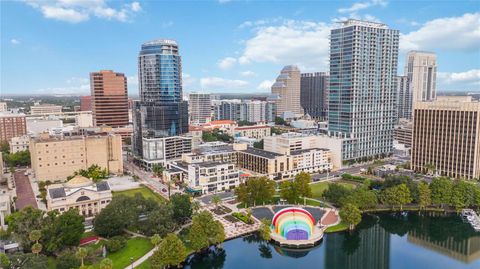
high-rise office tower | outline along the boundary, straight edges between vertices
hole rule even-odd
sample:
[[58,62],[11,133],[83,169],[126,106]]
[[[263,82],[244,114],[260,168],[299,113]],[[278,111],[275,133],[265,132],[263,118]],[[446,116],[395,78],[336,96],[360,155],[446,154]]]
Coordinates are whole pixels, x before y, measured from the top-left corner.
[[308,114],[312,117],[318,119],[324,120],[327,118],[328,104],[328,74],[324,72],[318,72],[314,73],[301,73],[301,104],[306,114]]
[[117,73],[110,70],[100,70],[102,71],[90,73],[91,94],[92,98],[91,100],[94,126],[100,126],[104,125],[112,127],[122,127],[128,125],[129,121],[128,114],[128,102],[127,79],[123,73]]
[[291,65],[284,67],[274,83],[271,88],[271,93],[278,96],[280,98],[276,101],[277,105],[276,115],[283,118],[285,112],[290,112],[298,116],[302,116],[304,112],[300,102],[300,71],[297,66]]
[[410,90],[410,84],[407,76],[397,76],[397,118],[404,118],[411,119],[412,103],[412,94]]
[[342,160],[365,159],[384,156],[390,154],[393,149],[393,132],[396,119],[396,82],[399,36],[399,31],[390,29],[384,24],[355,20],[351,19],[344,22],[342,27],[331,30],[329,101],[328,115],[329,125],[329,134],[350,139],[343,145]]
[[138,73],[139,79],[140,101],[134,103],[133,114],[134,132],[133,145],[134,153],[138,156],[143,156],[143,149],[142,138],[160,138],[179,135],[188,132],[188,103],[182,100],[182,79],[181,75],[182,69],[181,59],[177,42],[173,40],[165,39],[160,39],[144,43],[141,48],[138,58]]
[[404,74],[408,77],[412,93],[412,102],[423,101],[430,101],[436,99],[436,81],[437,67],[436,54],[432,52],[416,51],[409,51],[407,56]]
[[448,97],[438,97],[437,101],[421,102],[415,102],[413,110],[414,114],[411,157],[411,165],[413,170],[423,172],[435,172],[441,175],[458,178],[464,178],[471,179],[480,177],[480,102],[472,100],[471,96],[465,97],[458,96],[456,97],[450,96]]
[[198,125],[206,123],[211,120],[212,112],[211,95],[206,93],[189,93],[189,103],[190,121],[192,125]]

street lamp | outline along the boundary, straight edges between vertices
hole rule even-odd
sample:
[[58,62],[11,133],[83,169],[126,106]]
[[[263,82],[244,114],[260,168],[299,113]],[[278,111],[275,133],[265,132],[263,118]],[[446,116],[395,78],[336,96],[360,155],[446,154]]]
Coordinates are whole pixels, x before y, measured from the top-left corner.
[[130,257],[131,267],[133,269],[134,268],[133,265],[133,257]]

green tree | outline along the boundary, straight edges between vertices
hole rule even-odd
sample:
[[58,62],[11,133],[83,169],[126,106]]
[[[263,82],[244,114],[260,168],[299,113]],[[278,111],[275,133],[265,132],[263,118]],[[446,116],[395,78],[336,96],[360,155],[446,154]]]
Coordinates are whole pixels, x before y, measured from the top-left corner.
[[434,175],[436,171],[436,169],[435,165],[431,163],[428,163],[424,165],[424,169],[427,174]]
[[264,147],[264,140],[262,139],[259,141],[254,142],[253,147],[259,149],[263,149]]
[[24,151],[19,151],[15,153],[3,154],[3,161],[10,167],[23,166],[27,166],[31,164],[30,155],[30,151],[26,150]]
[[153,234],[155,235],[151,236],[150,240],[151,242],[154,246],[158,246],[161,243],[162,239],[159,234]]
[[127,245],[127,241],[125,237],[120,235],[121,236],[115,236],[111,238],[105,242],[105,245],[109,253],[113,253],[118,251],[122,249]]
[[6,153],[8,154],[10,150],[9,142],[5,140],[0,140],[0,152]]
[[474,204],[474,198],[475,194],[474,189],[475,186],[463,180],[456,180],[452,188],[450,204],[458,210],[460,210],[464,208]]
[[235,195],[237,196],[237,200],[244,204],[246,205],[244,206],[248,206],[250,199],[249,189],[246,183],[240,183],[239,186],[234,189]]
[[191,199],[189,195],[185,194],[176,193],[171,196],[170,199],[173,209],[173,217],[177,223],[184,224],[187,220],[191,219],[193,211]]
[[216,206],[217,209],[220,203],[221,203],[221,199],[220,196],[216,195],[214,195],[211,199],[212,203]]
[[271,234],[270,221],[266,219],[262,219],[261,222],[261,224],[259,230],[260,237],[265,241],[270,241],[271,239]]
[[198,251],[211,245],[218,244],[225,240],[225,233],[223,225],[219,221],[215,221],[211,213],[207,211],[203,211],[193,216],[192,224],[187,237],[193,250]]
[[[304,197],[310,197],[312,196],[312,192],[310,184],[312,180],[310,174],[303,172],[301,172],[295,176],[295,178],[294,182],[297,190],[300,196],[306,198]],[[304,200],[304,205],[305,203],[305,199]]]
[[123,229],[135,223],[138,219],[138,214],[136,206],[132,198],[121,195],[114,198],[109,205],[108,205],[98,214],[94,220],[94,229],[95,233],[101,236],[108,237],[119,235],[123,232]]
[[410,191],[407,186],[407,185],[402,183],[402,184],[383,190],[382,196],[382,201],[384,204],[391,205],[393,209],[396,206],[400,206],[400,210],[402,210],[404,205],[409,203],[413,200],[411,196]]
[[361,211],[355,205],[349,204],[347,204],[341,208],[339,214],[341,218],[341,220],[349,225],[349,230],[353,230],[356,225],[361,222]]
[[418,203],[421,209],[424,209],[432,203],[431,196],[431,191],[427,183],[423,181],[419,183],[417,187],[418,193]]
[[84,266],[84,259],[87,257],[88,253],[87,249],[82,247],[80,247],[77,249],[76,256],[81,262],[81,266]]
[[286,122],[283,118],[279,117],[275,117],[274,121],[275,123],[275,125],[286,125]]
[[113,269],[113,261],[111,259],[107,258],[106,258],[102,260],[101,259],[100,265],[100,269]]
[[438,178],[434,178],[429,186],[431,191],[431,197],[432,203],[438,205],[443,206],[450,203],[452,194],[452,190],[453,186],[452,182],[449,178],[441,177],[436,177]]
[[95,182],[98,182],[104,179],[108,178],[108,172],[106,168],[102,168],[99,166],[95,164],[93,164],[85,170],[86,169],[82,169],[80,170],[75,172],[74,175],[80,175],[91,179]]
[[38,254],[42,251],[43,247],[40,243],[34,243],[31,248],[32,253],[36,254],[38,257]]
[[0,253],[0,267],[3,268],[9,268],[9,267],[11,263],[8,257],[5,253],[1,252]]
[[69,250],[62,252],[56,259],[57,263],[56,265],[56,269],[68,269],[77,268],[81,266],[81,264],[80,260],[76,257],[75,252]]
[[169,233],[165,238],[160,244],[157,250],[156,250],[151,258],[151,265],[152,269],[160,269],[165,267],[176,266],[180,264],[186,259],[187,255],[186,248],[181,240],[173,233]]
[[373,191],[369,190],[365,187],[359,187],[353,191],[349,194],[341,198],[340,199],[340,205],[344,205],[349,203],[353,204],[363,210],[365,209],[374,208],[378,203],[377,194]]
[[344,185],[336,183],[333,183],[328,185],[328,189],[323,192],[322,196],[328,201],[334,204],[339,205],[342,198],[347,196],[351,194],[351,190],[344,186]]
[[152,167],[152,171],[157,177],[162,178],[163,178],[163,172],[165,171],[165,167],[164,169],[163,165],[159,164],[154,164]]
[[78,246],[85,229],[84,226],[84,217],[78,213],[78,209],[72,208],[62,214],[54,214],[54,212],[49,213],[49,217],[45,219],[45,223],[42,229],[43,238],[41,243],[45,245],[45,250],[50,253],[56,252],[66,247]]
[[143,233],[147,235],[158,234],[162,237],[171,232],[175,230],[176,226],[173,217],[173,210],[171,204],[162,204],[155,210],[149,213],[148,218],[144,221],[139,224],[139,228]]
[[288,203],[292,204],[296,204],[299,197],[300,196],[299,191],[297,188],[297,185],[293,182],[286,180],[288,181],[283,181],[280,185],[280,197],[283,199],[287,200]]
[[241,183],[235,190],[235,194],[237,195],[237,199],[243,203],[248,206],[251,205],[255,206],[257,203],[264,204],[271,201],[275,192],[275,187],[276,183],[266,177],[260,177],[256,178],[252,178],[248,179],[245,183]]

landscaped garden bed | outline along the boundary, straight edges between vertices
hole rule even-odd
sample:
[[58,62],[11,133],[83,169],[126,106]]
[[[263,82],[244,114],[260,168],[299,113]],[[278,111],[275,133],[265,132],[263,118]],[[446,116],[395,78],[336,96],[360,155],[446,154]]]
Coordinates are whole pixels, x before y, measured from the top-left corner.
[[247,224],[252,224],[255,222],[252,219],[245,214],[240,212],[236,212],[232,213],[232,216],[243,222]]
[[224,219],[232,223],[236,223],[241,221],[235,217],[231,215],[226,215],[228,216],[224,216]]
[[214,208],[211,211],[217,215],[222,215],[227,214],[232,212],[233,211],[229,208],[225,206],[218,206]]

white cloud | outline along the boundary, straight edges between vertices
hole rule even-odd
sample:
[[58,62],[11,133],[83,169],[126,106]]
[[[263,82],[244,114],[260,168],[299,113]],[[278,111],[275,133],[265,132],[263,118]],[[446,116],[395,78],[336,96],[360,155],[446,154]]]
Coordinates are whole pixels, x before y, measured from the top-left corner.
[[60,94],[70,94],[81,95],[90,94],[90,87],[89,78],[79,77],[71,77],[65,81],[65,85],[64,86],[44,88],[39,89],[35,91],[36,93],[41,94],[53,94],[51,93]]
[[344,20],[349,18],[358,19],[362,19],[370,21],[376,21],[374,22],[380,21],[375,17],[373,16],[368,14],[363,16],[357,14],[360,11],[371,7],[378,6],[384,7],[389,3],[385,0],[370,0],[372,1],[361,2],[357,2],[352,5],[352,6],[345,8],[339,8],[337,11],[342,14],[348,14],[348,18],[344,17],[335,20]]
[[435,19],[427,22],[419,29],[406,34],[401,34],[400,39],[400,49],[404,51],[411,50],[425,49],[429,50],[442,49],[446,49],[466,51],[475,51],[480,49],[480,13],[467,13],[459,17],[451,17]]
[[238,80],[226,79],[218,77],[206,77],[200,79],[200,85],[202,89],[211,90],[235,90],[244,89],[250,84],[246,81],[242,80]]
[[437,83],[438,81],[437,89],[442,90],[473,90],[480,91],[480,69],[473,69],[468,71],[460,72],[439,72],[437,76]]
[[287,20],[275,26],[267,26],[259,27],[255,32],[255,36],[250,39],[245,41],[245,47],[242,54],[238,59],[239,64],[247,64],[253,62],[266,62],[284,65],[291,64],[297,64],[301,69],[321,71],[326,69],[328,62],[330,25],[320,22]]
[[77,23],[89,20],[91,16],[103,19],[114,20],[124,22],[128,21],[134,14],[142,10],[139,2],[133,2],[116,8],[108,6],[105,0],[52,0],[48,1],[36,0],[24,0],[27,4],[36,9],[40,10],[45,18],[73,23]]
[[271,87],[275,81],[273,80],[265,80],[261,82],[257,87],[258,90],[270,90],[271,88]]
[[480,69],[473,69],[463,72],[457,72],[459,73],[451,72],[439,72],[438,75],[438,79],[447,84],[452,83],[460,82],[465,83],[480,83]]
[[128,90],[130,93],[134,93],[137,94],[138,92],[138,75],[129,75],[131,76],[127,76],[127,82]]
[[232,57],[226,57],[218,62],[218,64],[219,68],[224,69],[228,69],[232,67],[236,64],[237,61],[238,60]]
[[17,45],[21,43],[20,40],[13,38],[15,39],[11,39],[10,42],[11,44],[16,45]]
[[252,77],[256,75],[253,71],[247,70],[248,71],[244,71],[240,72],[240,75],[246,77]]
[[191,76],[190,74],[186,73],[182,73],[182,84],[184,88],[189,88],[194,87],[197,82],[197,79]]

